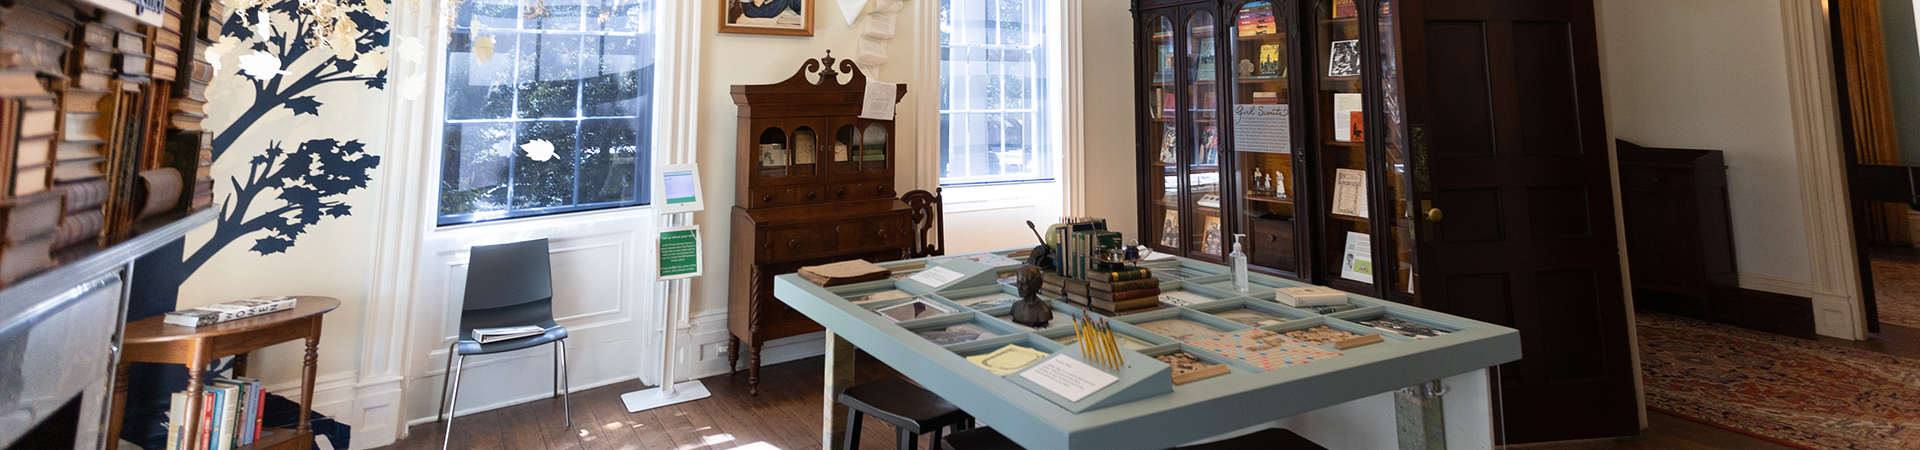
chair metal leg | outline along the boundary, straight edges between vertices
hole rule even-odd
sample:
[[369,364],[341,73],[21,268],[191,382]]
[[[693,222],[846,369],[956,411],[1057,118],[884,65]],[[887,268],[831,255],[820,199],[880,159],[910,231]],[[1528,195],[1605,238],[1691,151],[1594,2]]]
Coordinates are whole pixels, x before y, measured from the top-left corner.
[[910,432],[903,428],[896,427],[897,441],[897,450],[916,450],[919,435]]
[[451,379],[451,375],[455,358],[457,357],[455,353],[458,344],[457,340],[456,343],[449,346],[447,357],[447,366],[443,373],[442,402],[436,412],[436,421],[441,421],[445,419],[445,415],[440,412],[446,411],[449,394],[448,389]]
[[570,401],[569,397],[570,385],[570,373],[567,363],[566,353],[567,347],[564,339],[556,341],[559,350],[558,353],[561,369],[560,380],[562,386],[561,395],[563,402],[563,411],[565,418],[567,428],[572,429],[570,413]]
[[552,363],[553,375],[552,385],[553,393],[553,397],[561,397],[561,380],[560,365],[561,351],[557,341],[555,341],[553,364]]
[[443,437],[443,446],[442,450],[446,450],[450,442],[451,431],[451,427],[453,419],[452,408],[457,407],[457,395],[461,370],[463,369],[465,356],[459,356],[459,362],[454,366],[452,374],[453,379],[451,385],[451,390],[446,402],[449,408],[444,424],[445,430]]
[[844,441],[843,450],[858,450],[863,416],[863,413],[857,409],[850,409],[847,420],[844,432]]

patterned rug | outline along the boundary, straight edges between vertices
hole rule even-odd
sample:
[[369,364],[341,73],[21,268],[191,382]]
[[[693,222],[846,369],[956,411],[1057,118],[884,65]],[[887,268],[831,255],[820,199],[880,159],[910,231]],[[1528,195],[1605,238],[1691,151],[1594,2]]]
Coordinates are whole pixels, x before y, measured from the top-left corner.
[[1920,328],[1920,249],[1875,247],[1871,251],[1871,267],[1879,318],[1882,323],[1915,328]]
[[1648,407],[1768,439],[1813,449],[1886,450],[1920,448],[1920,363],[1875,353],[1656,313],[1638,313],[1639,335]]

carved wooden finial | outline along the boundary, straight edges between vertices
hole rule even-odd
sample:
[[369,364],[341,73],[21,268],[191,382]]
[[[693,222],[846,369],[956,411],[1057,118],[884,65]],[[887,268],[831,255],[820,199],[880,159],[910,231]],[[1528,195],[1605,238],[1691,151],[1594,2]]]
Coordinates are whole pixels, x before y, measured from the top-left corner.
[[837,60],[831,56],[831,49],[825,51],[827,55],[821,59],[824,69],[820,74],[822,80],[837,77],[839,73],[834,70],[834,62]]

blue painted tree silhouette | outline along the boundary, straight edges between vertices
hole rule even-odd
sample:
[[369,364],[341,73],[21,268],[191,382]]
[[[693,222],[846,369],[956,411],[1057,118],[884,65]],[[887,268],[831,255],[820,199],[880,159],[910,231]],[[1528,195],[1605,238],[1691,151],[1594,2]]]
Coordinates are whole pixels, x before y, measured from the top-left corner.
[[[388,22],[368,11],[368,0],[344,0],[334,16],[347,33],[324,29],[323,21],[302,9],[300,0],[268,0],[237,11],[224,22],[220,35],[238,40],[251,52],[266,52],[278,58],[280,69],[291,70],[298,61],[319,61],[310,69],[265,79],[246,77],[252,88],[252,103],[230,125],[216,134],[211,152],[215,162],[228,155],[235,141],[248,134],[259,120],[282,107],[296,115],[320,116],[322,104],[311,92],[317,87],[337,83],[360,83],[370,90],[384,90],[387,77],[382,54],[389,42]],[[342,200],[349,191],[366,188],[381,158],[367,153],[363,142],[321,138],[304,141],[288,152],[281,141],[270,142],[264,150],[249,156],[246,175],[227,178],[233,193],[223,198],[213,238],[184,258],[182,276],[190,276],[219,251],[238,240],[264,231],[268,235],[255,238],[249,250],[264,255],[286,252],[307,229],[326,218],[349,216],[352,207]],[[259,35],[256,22],[263,12],[275,22],[271,35]],[[349,47],[351,51],[337,51],[320,43],[320,36],[328,36],[331,45]],[[360,69],[363,63],[379,67],[378,73]]]

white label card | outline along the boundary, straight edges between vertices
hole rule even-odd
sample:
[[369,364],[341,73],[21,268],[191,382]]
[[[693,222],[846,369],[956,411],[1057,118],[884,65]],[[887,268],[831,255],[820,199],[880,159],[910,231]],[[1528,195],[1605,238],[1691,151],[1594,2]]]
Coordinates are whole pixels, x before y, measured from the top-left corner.
[[942,267],[933,267],[920,272],[909,279],[929,286],[936,289],[959,280],[966,275],[953,270]]
[[1064,355],[1057,355],[1052,358],[1020,373],[1020,376],[1072,402],[1077,402],[1098,391],[1117,382],[1118,377]]
[[859,117],[874,120],[895,120],[895,102],[897,98],[897,84],[879,81],[873,77],[869,77],[866,85],[863,109]]

